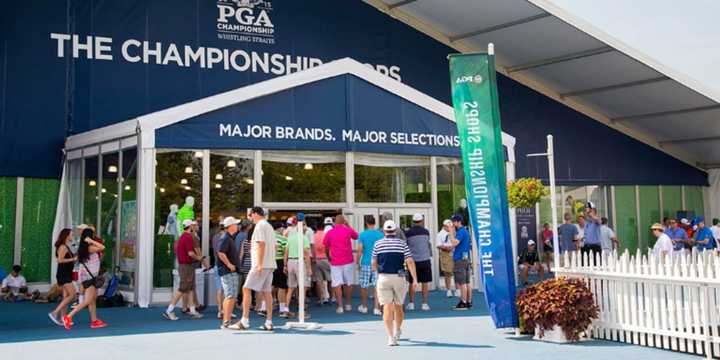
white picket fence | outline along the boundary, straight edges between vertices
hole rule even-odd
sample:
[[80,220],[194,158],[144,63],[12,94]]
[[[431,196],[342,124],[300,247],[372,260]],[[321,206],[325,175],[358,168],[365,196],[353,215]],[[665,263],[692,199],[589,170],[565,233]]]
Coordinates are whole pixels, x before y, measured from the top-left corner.
[[644,255],[639,251],[632,257],[627,251],[621,255],[614,253],[597,254],[594,258],[577,252],[563,254],[563,265],[554,269],[557,276],[584,279],[595,296],[595,301],[600,309],[599,319],[592,323],[589,333],[591,337],[702,355],[711,358],[720,356],[720,257],[716,251],[709,251],[675,254],[670,261],[660,264],[650,251]]

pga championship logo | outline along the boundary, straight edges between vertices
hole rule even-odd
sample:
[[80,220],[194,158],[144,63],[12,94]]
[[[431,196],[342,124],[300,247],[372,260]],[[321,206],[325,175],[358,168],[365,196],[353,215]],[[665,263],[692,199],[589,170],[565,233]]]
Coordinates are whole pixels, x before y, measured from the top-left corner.
[[217,0],[217,11],[216,30],[219,39],[235,41],[268,44],[275,44],[275,28],[270,15],[273,9],[270,1],[264,0]]
[[481,83],[483,79],[481,75],[465,75],[458,77],[456,80],[456,84],[461,84],[470,82],[472,83],[479,84]]

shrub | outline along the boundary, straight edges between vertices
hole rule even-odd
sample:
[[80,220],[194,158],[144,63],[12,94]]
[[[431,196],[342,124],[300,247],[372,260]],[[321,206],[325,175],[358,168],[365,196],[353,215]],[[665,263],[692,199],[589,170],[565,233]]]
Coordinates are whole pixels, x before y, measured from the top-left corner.
[[593,294],[581,279],[570,279],[561,277],[554,279],[549,279],[531,286],[519,293],[516,303],[521,321],[527,330],[538,328],[540,337],[544,336],[544,330],[550,330],[556,325],[560,326],[564,332],[567,339],[571,341],[578,341],[580,333],[586,330],[592,320],[598,318],[599,310],[593,299]]
[[546,188],[539,179],[533,178],[521,178],[507,183],[508,201],[510,207],[517,208],[534,208],[536,203],[540,201],[542,197],[549,193],[549,189]]

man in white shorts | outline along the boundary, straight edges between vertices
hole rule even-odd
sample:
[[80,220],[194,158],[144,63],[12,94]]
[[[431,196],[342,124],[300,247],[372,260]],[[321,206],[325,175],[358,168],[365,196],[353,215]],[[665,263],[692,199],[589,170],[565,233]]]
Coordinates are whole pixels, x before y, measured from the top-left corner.
[[[323,242],[325,246],[327,255],[329,257],[331,266],[331,281],[337,304],[336,313],[341,314],[352,310],[351,300],[353,280],[355,268],[352,241],[358,238],[359,234],[351,227],[347,223],[343,215],[337,215],[335,219],[335,226],[329,231],[325,235]],[[345,302],[343,308],[343,290],[345,290]]]
[[391,220],[387,220],[383,226],[384,238],[375,243],[372,254],[372,269],[378,272],[377,291],[379,302],[383,307],[383,318],[387,333],[389,346],[397,346],[401,333],[401,328],[404,318],[403,305],[408,289],[404,265],[407,265],[413,280],[412,286],[413,292],[417,285],[417,275],[415,265],[409,248],[406,242],[396,236],[397,225]]
[[[255,226],[251,241],[251,269],[247,276],[243,289],[243,314],[241,320],[235,324],[231,325],[231,329],[244,330],[250,328],[249,317],[251,301],[251,290],[260,293],[260,298],[263,298],[266,304],[272,304],[272,286],[273,272],[276,267],[275,255],[276,239],[273,227],[266,221],[264,210],[260,207],[254,207],[251,211],[251,217]],[[267,312],[265,324],[259,328],[262,330],[271,331],[273,330],[272,318],[273,308],[271,305],[266,307]]]

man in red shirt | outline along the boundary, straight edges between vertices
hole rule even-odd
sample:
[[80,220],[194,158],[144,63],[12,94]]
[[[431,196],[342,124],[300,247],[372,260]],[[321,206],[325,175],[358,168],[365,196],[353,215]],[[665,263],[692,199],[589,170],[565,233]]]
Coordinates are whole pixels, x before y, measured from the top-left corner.
[[202,255],[197,253],[193,245],[193,237],[191,230],[194,221],[187,219],[182,222],[184,231],[178,240],[175,245],[175,252],[179,266],[178,267],[178,272],[180,280],[178,290],[174,295],[167,309],[163,314],[166,319],[175,321],[179,319],[174,312],[175,305],[182,297],[184,303],[189,304],[189,316],[194,319],[202,318],[202,314],[198,313],[196,309],[196,305],[193,301],[192,296],[189,296],[195,288],[195,269],[193,265],[193,261],[202,261]]

